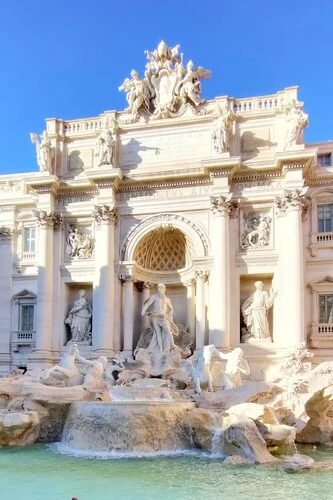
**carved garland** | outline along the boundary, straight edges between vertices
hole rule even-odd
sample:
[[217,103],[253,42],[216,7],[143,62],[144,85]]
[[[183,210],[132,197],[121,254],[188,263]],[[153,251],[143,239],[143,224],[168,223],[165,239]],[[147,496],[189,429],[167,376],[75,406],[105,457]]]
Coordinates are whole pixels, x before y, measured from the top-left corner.
[[8,242],[11,241],[12,237],[12,231],[10,228],[2,226],[1,228],[0,226],[0,243],[4,242]]
[[209,247],[208,242],[205,235],[201,229],[194,223],[188,219],[180,215],[174,214],[159,214],[143,221],[135,225],[130,229],[122,248],[120,256],[121,260],[124,260],[127,249],[130,241],[135,235],[139,231],[143,228],[150,225],[153,221],[161,221],[161,223],[168,221],[179,221],[185,223],[189,226],[196,232],[200,239],[202,243],[204,250],[204,255],[207,256],[209,252]]

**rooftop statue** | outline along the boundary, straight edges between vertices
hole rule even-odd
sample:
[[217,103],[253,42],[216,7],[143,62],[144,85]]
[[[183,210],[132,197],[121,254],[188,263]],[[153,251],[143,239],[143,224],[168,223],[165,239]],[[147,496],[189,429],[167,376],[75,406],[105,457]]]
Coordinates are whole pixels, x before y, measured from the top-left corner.
[[185,112],[187,105],[191,105],[193,110],[205,102],[201,95],[201,89],[200,80],[209,78],[212,72],[201,67],[195,69],[192,61],[187,62],[186,69],[183,64],[183,54],[179,54],[179,45],[171,48],[162,40],[155,51],[145,51],[147,58],[145,77],[141,79],[137,71],[132,70],[131,74],[131,78],[126,78],[119,90],[126,92],[126,98],[129,105],[126,111],[132,115],[134,120],[139,118],[139,111],[144,110],[149,114],[156,118],[167,118]]
[[116,140],[117,124],[114,119],[111,127],[106,126],[100,133],[97,142],[96,147],[96,151],[95,156],[97,156],[97,165],[100,166],[106,165],[115,166],[115,148]]
[[284,108],[286,124],[286,129],[284,145],[284,149],[297,145],[304,143],[304,129],[308,126],[309,122],[308,118],[308,114],[304,113],[298,106],[296,101],[292,100],[291,102],[286,104]]
[[40,142],[38,139],[38,135],[35,133],[30,133],[31,142],[36,145],[36,151],[37,163],[41,172],[47,172],[52,173],[52,168],[53,152],[49,138],[46,130],[40,135]]

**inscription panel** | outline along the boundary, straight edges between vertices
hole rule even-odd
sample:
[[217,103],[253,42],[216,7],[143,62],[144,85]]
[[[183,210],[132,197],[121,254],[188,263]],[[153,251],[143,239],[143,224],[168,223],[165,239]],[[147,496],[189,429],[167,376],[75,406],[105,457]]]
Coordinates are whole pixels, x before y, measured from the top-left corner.
[[137,165],[143,163],[147,164],[179,160],[192,159],[202,157],[211,157],[211,141],[209,131],[202,131],[200,132],[193,132],[178,134],[170,134],[161,136],[127,139],[123,139],[120,145],[120,164],[123,166]]

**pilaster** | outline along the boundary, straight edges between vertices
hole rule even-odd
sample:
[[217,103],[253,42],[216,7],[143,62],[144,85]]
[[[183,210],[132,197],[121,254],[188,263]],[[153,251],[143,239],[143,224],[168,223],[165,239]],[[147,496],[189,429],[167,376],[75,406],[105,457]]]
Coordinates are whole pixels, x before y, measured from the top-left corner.
[[230,332],[229,305],[230,290],[229,267],[229,217],[235,217],[239,206],[238,202],[231,200],[231,196],[220,196],[211,199],[213,218],[213,244],[214,266],[212,276],[212,296],[210,301],[211,315],[209,342],[214,344],[218,348],[226,349],[230,347]]
[[116,219],[116,212],[113,206],[103,205],[94,207],[93,215],[97,227],[96,234],[96,278],[94,284],[94,290],[93,307],[94,311],[93,322],[93,344],[94,348],[106,354],[112,355],[114,340],[113,336],[114,330],[114,319],[113,315],[114,307],[114,282],[115,278],[114,269],[114,230]]
[[273,340],[280,345],[295,345],[306,339],[304,321],[304,262],[302,236],[302,220],[308,209],[309,205],[309,200],[301,189],[294,188],[293,190],[286,192],[284,196],[276,198],[275,203],[279,211],[280,255],[280,289],[278,292],[281,296],[283,321],[281,321],[278,336]]
[[12,239],[13,233],[11,228],[2,226],[0,229],[0,308],[1,313],[0,316],[0,373],[8,373],[10,370],[10,342],[11,320],[11,308],[12,286],[11,282],[12,256]]
[[196,349],[203,347],[205,344],[206,322],[205,285],[205,281],[208,279],[209,273],[207,270],[195,270],[196,288]]

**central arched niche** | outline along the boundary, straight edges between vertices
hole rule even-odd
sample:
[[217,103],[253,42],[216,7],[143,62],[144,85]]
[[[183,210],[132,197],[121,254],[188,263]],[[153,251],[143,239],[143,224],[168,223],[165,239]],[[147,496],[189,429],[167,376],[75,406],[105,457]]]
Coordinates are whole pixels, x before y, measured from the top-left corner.
[[[156,293],[156,286],[158,282],[165,282],[167,294],[174,308],[174,321],[179,325],[188,325],[186,294],[186,288],[182,282],[181,276],[190,270],[193,264],[192,259],[195,255],[194,245],[188,236],[178,228],[168,224],[153,229],[144,235],[138,243],[133,253],[136,269],[142,280],[150,282],[150,294]],[[141,310],[143,303],[143,284],[140,280],[136,283],[135,292],[135,309],[134,346],[136,345],[141,333],[144,329],[143,322],[141,315]],[[195,332],[191,332],[192,336]]]
[[193,249],[192,243],[180,229],[175,228],[171,226],[161,226],[151,231],[141,239],[134,253],[134,259],[137,265],[144,269],[151,271],[167,272],[185,269],[190,267],[192,263]]

